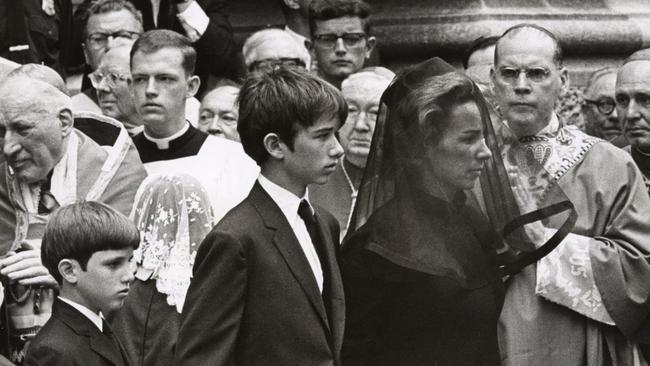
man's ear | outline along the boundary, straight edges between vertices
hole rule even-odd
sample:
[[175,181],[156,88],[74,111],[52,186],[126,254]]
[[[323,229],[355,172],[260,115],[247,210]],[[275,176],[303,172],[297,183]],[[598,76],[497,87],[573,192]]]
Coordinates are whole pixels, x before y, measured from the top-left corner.
[[263,139],[263,144],[266,150],[271,157],[275,159],[280,160],[284,159],[285,154],[286,144],[284,144],[276,133],[268,133]]
[[293,10],[298,10],[301,8],[300,4],[298,0],[283,0],[285,6]]
[[570,86],[570,82],[568,70],[566,68],[562,67],[560,70],[560,75],[562,86],[562,91],[566,91],[568,90]]
[[186,99],[189,98],[194,97],[194,95],[198,92],[200,85],[200,78],[196,75],[192,75],[192,76],[188,78],[188,87],[186,95]]
[[373,36],[371,36],[367,38],[366,43],[366,58],[369,58],[376,44],[376,38]]
[[73,115],[71,109],[68,107],[62,107],[58,112],[57,116],[61,124],[62,137],[68,136],[71,132],[73,127],[74,121]]
[[81,269],[80,265],[76,260],[72,259],[62,259],[58,264],[58,270],[60,274],[64,281],[72,284],[76,284],[78,280],[78,274]]

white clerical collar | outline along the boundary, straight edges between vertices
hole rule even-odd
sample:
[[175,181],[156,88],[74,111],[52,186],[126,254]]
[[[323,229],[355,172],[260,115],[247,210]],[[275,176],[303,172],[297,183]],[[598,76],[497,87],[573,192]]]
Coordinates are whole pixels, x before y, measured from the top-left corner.
[[[534,135],[555,134],[559,129],[560,125],[559,120],[554,112],[553,114],[552,112],[549,123],[541,130],[539,131]],[[512,130],[507,120],[504,120],[505,125],[511,130]],[[520,136],[518,137],[522,137],[524,136]]]
[[146,133],[146,130],[143,130],[144,137],[148,140],[156,144],[159,150],[165,150],[169,148],[169,144],[172,140],[176,139],[184,134],[188,131],[190,127],[190,123],[186,121],[185,125],[181,130],[174,134],[168,137],[160,138],[156,138],[151,136]]
[[[307,190],[304,197],[299,197],[282,187],[271,181],[260,173],[258,177],[258,180],[263,189],[267,192],[276,203],[287,218],[291,220],[297,216],[299,206],[302,199],[306,199],[311,207],[311,203],[308,198],[308,194]],[[313,214],[313,207],[312,212]]]
[[103,333],[103,317],[101,313],[96,313],[86,307],[85,306],[71,300],[65,298],[61,296],[58,296],[59,299],[73,307],[81,313],[86,317]]

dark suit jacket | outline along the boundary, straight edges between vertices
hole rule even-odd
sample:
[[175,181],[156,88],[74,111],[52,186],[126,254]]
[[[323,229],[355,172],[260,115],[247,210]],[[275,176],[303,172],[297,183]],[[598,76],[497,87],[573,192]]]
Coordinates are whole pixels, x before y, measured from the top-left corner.
[[[344,327],[344,298],[340,275],[335,256],[339,226],[333,216],[316,206],[320,231],[326,242],[326,262],[323,267],[330,279],[330,285],[325,287],[331,301],[325,305],[307,260],[293,231],[280,209],[257,182],[246,199],[228,213],[204,240],[197,253],[193,276],[184,305],[174,365],[240,365],[244,366],[271,365],[338,365]],[[329,308],[329,319],[325,306]]]
[[[232,29],[225,12],[226,0],[196,0],[206,14],[210,19],[209,25],[202,36],[194,45],[197,52],[196,74],[201,77],[202,85],[207,84],[208,75],[219,77],[235,78],[237,69],[237,48],[233,38]],[[170,1],[161,0],[157,26],[154,21],[151,0],[131,0],[135,7],[143,13],[143,26],[145,31],[153,29],[169,29],[185,35],[185,31],[177,17],[177,7]]]
[[123,362],[122,356],[125,352],[122,347],[121,354],[109,337],[105,335],[86,317],[71,306],[57,298],[53,304],[52,316],[30,344],[23,365],[28,366],[44,365],[107,366],[127,366],[130,364]]

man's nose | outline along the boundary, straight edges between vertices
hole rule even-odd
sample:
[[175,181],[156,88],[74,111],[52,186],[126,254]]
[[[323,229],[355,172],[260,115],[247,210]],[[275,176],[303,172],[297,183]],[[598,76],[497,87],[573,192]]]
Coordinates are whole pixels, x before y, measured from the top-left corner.
[[369,119],[370,117],[367,112],[363,111],[361,111],[356,118],[356,119],[353,126],[355,130],[362,132],[366,132],[370,130]]
[[214,116],[208,128],[208,132],[211,134],[219,134],[223,133],[223,130],[218,116]]
[[145,93],[148,95],[153,95],[157,94],[157,86],[155,80],[155,78],[151,77],[147,82]]
[[106,78],[102,78],[99,83],[97,89],[101,91],[106,93],[110,93],[112,90],[110,86],[108,84],[106,80]]
[[531,88],[530,82],[526,76],[525,72],[520,72],[516,78],[514,86],[515,92],[520,93],[529,93]]
[[336,41],[334,50],[336,54],[345,54],[347,51],[344,42],[342,38],[338,38]]
[[3,154],[7,157],[9,157],[13,155],[20,150],[20,144],[17,142],[15,137],[9,132],[7,132],[3,137],[2,144]]

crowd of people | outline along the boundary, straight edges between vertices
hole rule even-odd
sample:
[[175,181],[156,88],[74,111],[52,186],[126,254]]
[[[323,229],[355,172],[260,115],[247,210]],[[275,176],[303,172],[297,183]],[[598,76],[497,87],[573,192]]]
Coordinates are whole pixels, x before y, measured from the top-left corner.
[[[222,0],[83,0],[28,0],[0,5],[0,147],[0,295],[0,365],[289,365],[644,366],[650,349],[650,49],[637,50],[621,63],[594,71],[584,89],[571,88],[559,38],[546,28],[531,23],[516,24],[499,35],[486,35],[470,45],[460,69],[437,57],[395,71],[383,66],[374,46],[382,42],[372,34],[371,7],[362,0],[282,0],[286,27],[256,31],[237,50]],[[82,74],[79,93],[71,93],[65,76],[76,69]],[[72,65],[76,48],[83,54],[83,65]],[[56,31],[43,34],[37,23]],[[10,16],[26,13],[25,23]]]

